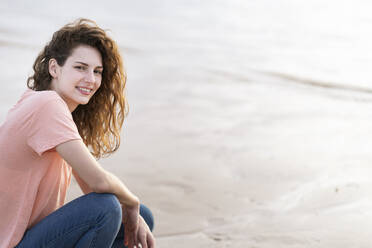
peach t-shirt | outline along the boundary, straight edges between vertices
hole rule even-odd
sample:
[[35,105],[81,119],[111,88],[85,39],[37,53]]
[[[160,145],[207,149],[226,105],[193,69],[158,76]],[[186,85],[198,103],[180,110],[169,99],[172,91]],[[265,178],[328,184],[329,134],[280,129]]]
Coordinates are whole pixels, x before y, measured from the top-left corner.
[[0,127],[0,248],[11,248],[18,244],[27,229],[33,226],[43,218],[64,204],[67,189],[71,179],[71,167],[56,153],[55,146],[70,140],[81,139],[68,107],[61,97],[55,91],[39,91],[27,90],[13,108],[9,112],[4,122]]

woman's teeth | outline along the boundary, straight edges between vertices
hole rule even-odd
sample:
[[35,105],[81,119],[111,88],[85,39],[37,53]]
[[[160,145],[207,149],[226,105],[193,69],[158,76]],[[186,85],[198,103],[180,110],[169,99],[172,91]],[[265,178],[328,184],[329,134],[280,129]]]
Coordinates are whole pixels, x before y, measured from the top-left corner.
[[85,93],[89,93],[93,90],[90,89],[79,87],[77,87],[79,90]]

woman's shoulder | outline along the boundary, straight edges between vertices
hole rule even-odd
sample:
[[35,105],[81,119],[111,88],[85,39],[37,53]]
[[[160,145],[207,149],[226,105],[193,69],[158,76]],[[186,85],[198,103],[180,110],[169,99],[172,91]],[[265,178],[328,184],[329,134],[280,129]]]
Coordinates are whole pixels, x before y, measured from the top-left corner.
[[24,111],[30,113],[40,112],[47,111],[48,113],[48,109],[61,111],[65,112],[69,112],[67,105],[61,97],[56,92],[52,90],[36,91],[29,89],[27,89],[23,94],[15,105],[10,111],[11,112],[15,111],[20,112]]
[[38,106],[43,106],[49,104],[61,104],[65,105],[63,99],[56,92],[52,90],[36,91],[29,89],[22,95],[22,96],[19,102],[19,103],[24,102],[31,105],[35,107]]
[[27,89],[23,96],[20,98],[29,99],[38,102],[48,102],[52,100],[61,100],[61,97],[55,91],[51,90],[35,91],[31,89]]

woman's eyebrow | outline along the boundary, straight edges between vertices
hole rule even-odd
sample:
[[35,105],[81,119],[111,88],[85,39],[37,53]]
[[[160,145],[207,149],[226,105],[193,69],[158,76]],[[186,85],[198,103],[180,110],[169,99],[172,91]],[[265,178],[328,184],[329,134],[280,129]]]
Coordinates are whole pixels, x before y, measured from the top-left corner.
[[[75,63],[79,63],[85,66],[90,66],[88,64],[83,62],[77,61],[75,61]],[[99,68],[100,69],[104,67],[102,66],[98,66],[95,68]]]

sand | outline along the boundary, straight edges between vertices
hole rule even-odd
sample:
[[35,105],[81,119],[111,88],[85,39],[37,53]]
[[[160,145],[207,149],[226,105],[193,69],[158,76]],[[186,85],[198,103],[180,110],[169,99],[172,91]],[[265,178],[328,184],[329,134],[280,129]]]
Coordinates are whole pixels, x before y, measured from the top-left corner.
[[[123,148],[111,158],[103,161],[106,167],[121,177],[153,210],[157,221],[155,233],[159,247],[359,247],[369,247],[371,240],[368,230],[372,225],[370,210],[372,203],[369,197],[372,184],[370,178],[371,173],[369,148],[372,144],[368,138],[372,128],[368,121],[370,117],[368,104],[372,99],[370,95],[306,86],[251,72],[250,77],[243,82],[232,87],[216,77],[217,84],[209,84],[193,89],[181,84],[168,90],[164,100],[159,100],[158,96],[147,100],[156,104],[148,106],[134,96],[135,105],[140,109],[128,118]],[[186,102],[176,96],[181,94],[188,97]],[[149,88],[150,92],[162,92],[156,88]]]
[[[123,3],[115,1],[82,3],[68,0],[54,4],[40,0],[34,1],[3,1],[0,5],[0,81],[4,87],[0,94],[0,122],[4,119],[7,111],[23,92],[34,59],[53,31],[69,21],[81,16],[94,19],[102,26],[110,29],[123,54],[128,76],[128,96],[130,112],[122,132],[122,146],[115,154],[100,161],[106,169],[115,173],[155,214],[155,232],[158,248],[185,247],[236,247],[259,248],[287,247],[326,248],[370,247],[372,239],[368,232],[372,227],[372,167],[371,140],[372,126],[370,83],[368,66],[372,60],[368,55],[372,38],[360,31],[370,27],[369,10],[357,1],[344,1],[342,5],[335,1],[238,1],[140,1]],[[76,182],[72,182],[68,202],[81,194]],[[360,11],[350,23],[353,6]]]

